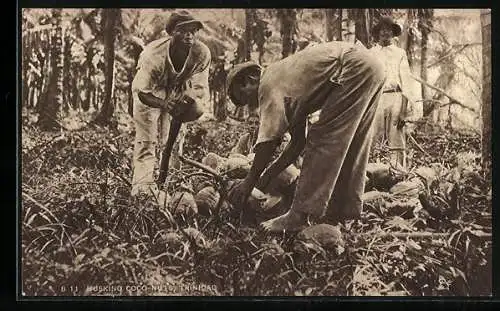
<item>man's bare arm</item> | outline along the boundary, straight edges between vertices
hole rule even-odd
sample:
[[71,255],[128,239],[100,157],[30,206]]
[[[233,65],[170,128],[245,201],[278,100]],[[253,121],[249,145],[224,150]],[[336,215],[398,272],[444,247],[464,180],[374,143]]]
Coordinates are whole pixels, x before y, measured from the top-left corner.
[[304,116],[303,119],[296,123],[296,124],[291,130],[291,139],[281,154],[276,161],[271,164],[266,170],[262,176],[258,183],[258,189],[263,190],[268,186],[269,182],[281,173],[285,169],[295,161],[303,150],[305,146],[306,142],[306,137],[305,132],[307,119]]
[[246,178],[247,185],[251,185],[251,189],[256,185],[259,179],[261,174],[270,162],[271,162],[273,154],[277,148],[280,142],[279,140],[274,140],[272,141],[264,142],[257,145],[256,147],[254,160],[251,168]]
[[159,98],[155,96],[150,93],[145,93],[141,91],[137,94],[141,102],[146,105],[152,108],[163,108],[167,106],[166,101]]
[[172,100],[164,100],[151,94],[152,93],[147,93],[140,91],[138,94],[140,101],[144,104],[152,108],[159,108],[164,109],[170,114],[174,117],[178,117],[187,110],[191,107],[187,102],[183,102]]

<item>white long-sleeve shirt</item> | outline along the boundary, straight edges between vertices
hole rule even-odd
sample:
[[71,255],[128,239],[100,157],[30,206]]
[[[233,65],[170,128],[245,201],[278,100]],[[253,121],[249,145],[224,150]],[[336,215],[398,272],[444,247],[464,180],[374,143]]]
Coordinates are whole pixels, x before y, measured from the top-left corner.
[[404,97],[406,97],[414,106],[421,98],[420,84],[410,76],[411,72],[406,52],[404,49],[400,48],[393,44],[384,47],[378,44],[369,49],[377,55],[379,60],[383,62],[385,66],[385,70],[387,79],[383,90],[390,90],[399,87],[401,90]]

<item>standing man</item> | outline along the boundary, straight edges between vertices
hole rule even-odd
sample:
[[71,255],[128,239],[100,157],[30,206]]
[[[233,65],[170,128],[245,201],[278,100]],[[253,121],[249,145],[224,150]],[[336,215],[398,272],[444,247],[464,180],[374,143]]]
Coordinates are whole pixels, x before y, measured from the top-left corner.
[[[258,109],[260,122],[253,165],[246,178],[236,183],[227,194],[234,205],[244,204],[255,186],[264,191],[271,180],[296,160],[304,149],[304,158],[290,210],[286,214],[263,223],[265,229],[274,232],[299,230],[307,221],[308,216],[319,218],[325,213],[330,220],[336,221],[359,217],[362,209],[361,197],[364,192],[366,167],[372,139],[372,125],[385,77],[382,64],[364,47],[345,42],[327,42],[305,49],[268,66],[260,75],[260,66],[248,62],[236,66],[228,76],[229,95],[235,105],[248,105],[250,110]],[[288,131],[291,135],[291,140],[276,161],[267,167],[283,136]],[[309,128],[306,139],[306,124],[308,115],[321,109],[319,119]]]
[[[135,196],[141,193],[157,198],[164,202],[165,193],[159,190],[153,178],[153,173],[158,160],[156,156],[158,141],[162,150],[167,146],[167,152],[162,154],[170,159],[170,153],[181,129],[182,122],[196,120],[202,113],[203,102],[209,98],[208,77],[211,56],[208,47],[196,39],[195,35],[199,29],[203,28],[203,24],[192,16],[189,12],[183,10],[171,14],[166,25],[166,31],[170,36],[152,42],[146,46],[138,61],[137,72],[132,84],[134,107],[133,115],[136,133],[134,147],[132,188],[131,195]],[[174,148],[177,154],[179,148],[178,145]],[[185,99],[191,98],[192,102]],[[190,113],[190,117],[185,116]]]
[[419,88],[418,82],[411,78],[411,73],[406,51],[393,44],[393,38],[399,36],[402,31],[401,27],[389,17],[382,17],[377,25],[373,28],[373,33],[378,44],[370,49],[376,57],[384,63],[386,76],[387,78],[381,98],[380,107],[377,117],[376,126],[376,137],[388,142],[390,163],[394,167],[406,169],[406,155],[405,148],[406,142],[404,125],[406,121],[415,121],[419,116],[418,110],[422,111],[421,107],[417,107],[417,101],[419,97],[416,92]]

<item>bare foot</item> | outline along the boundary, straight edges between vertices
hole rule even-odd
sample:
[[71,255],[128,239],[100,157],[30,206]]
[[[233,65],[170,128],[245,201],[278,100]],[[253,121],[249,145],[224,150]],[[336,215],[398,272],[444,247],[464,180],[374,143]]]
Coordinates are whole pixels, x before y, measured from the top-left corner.
[[278,233],[284,231],[299,231],[306,225],[307,221],[307,217],[305,214],[295,213],[291,213],[290,211],[280,216],[264,222],[260,224],[266,231],[270,232],[274,232]]

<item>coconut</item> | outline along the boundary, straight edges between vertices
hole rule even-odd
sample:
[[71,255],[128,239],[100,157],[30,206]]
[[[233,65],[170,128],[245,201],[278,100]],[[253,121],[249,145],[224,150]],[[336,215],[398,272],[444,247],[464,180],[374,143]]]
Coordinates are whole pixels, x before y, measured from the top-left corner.
[[197,214],[198,210],[196,202],[192,193],[185,191],[181,192],[175,192],[172,198],[171,209],[172,214],[177,215],[182,214],[186,216],[191,216]]
[[248,154],[251,148],[251,144],[250,133],[246,133],[240,137],[237,143],[233,148],[231,151],[231,153],[236,153],[245,155]]
[[[217,205],[220,198],[220,194],[216,191],[214,187],[209,186],[202,189],[197,193],[195,197],[195,201],[198,207],[198,210],[200,214],[205,216],[209,216],[217,212]],[[228,208],[228,204],[225,200],[221,206],[221,210]]]
[[390,196],[390,194],[386,192],[372,191],[368,191],[370,192],[366,192],[362,195],[362,199],[364,203],[380,200],[382,200]]
[[214,153],[210,152],[202,159],[202,164],[204,164],[212,168],[212,169],[216,169],[224,164],[227,159],[224,158]]
[[268,187],[265,190],[268,192],[275,194],[285,194],[285,190],[287,190],[290,185],[297,179],[300,174],[300,170],[293,164],[291,164],[269,183]]
[[316,252],[324,252],[321,250],[333,250],[338,253],[342,252],[345,244],[340,230],[338,226],[334,226],[327,224],[320,224],[308,227],[298,233],[294,243],[294,250],[301,253],[307,252],[309,250]]
[[234,179],[241,179],[246,177],[251,168],[250,161],[246,158],[235,157],[231,157],[222,165],[218,167],[218,171],[223,174],[226,174],[229,178]]
[[179,234],[175,232],[163,232],[158,235],[156,242],[159,243],[164,243],[169,247],[174,247],[179,246],[182,242],[182,236]]
[[196,245],[200,247],[207,247],[208,245],[207,240],[203,233],[202,233],[198,230],[197,229],[192,227],[188,227],[188,228],[183,229],[184,233],[195,241]]
[[369,178],[366,184],[366,188],[370,190],[373,188],[379,190],[387,190],[392,186],[391,181],[390,166],[386,164],[382,163],[368,163],[366,169],[366,176]]
[[408,198],[413,197],[419,198],[418,197],[418,195],[424,190],[424,186],[421,180],[417,177],[409,180],[400,182],[395,185],[391,188],[389,192],[394,195],[408,197]]
[[[263,206],[267,199],[268,201],[269,196],[265,194],[257,188],[253,188],[249,198],[248,199],[248,206],[253,210],[262,210]],[[230,191],[235,184],[235,181],[230,181],[228,184],[228,191]],[[229,203],[233,204],[232,202]]]
[[405,219],[410,219],[415,217],[415,213],[422,209],[422,206],[419,199],[414,197],[409,198],[398,198],[394,199],[389,202],[387,202],[385,206],[387,210],[387,215],[392,216],[398,216]]
[[264,243],[260,246],[264,249],[263,254],[264,256],[275,257],[273,258],[279,257],[284,255],[285,253],[284,249],[275,241],[270,242],[272,243]]
[[420,167],[415,170],[415,174],[421,178],[425,181],[427,185],[430,185],[438,178],[436,170],[432,168],[423,166],[421,167]]

